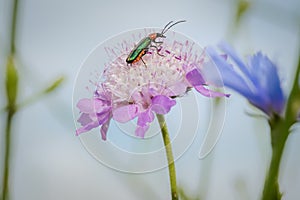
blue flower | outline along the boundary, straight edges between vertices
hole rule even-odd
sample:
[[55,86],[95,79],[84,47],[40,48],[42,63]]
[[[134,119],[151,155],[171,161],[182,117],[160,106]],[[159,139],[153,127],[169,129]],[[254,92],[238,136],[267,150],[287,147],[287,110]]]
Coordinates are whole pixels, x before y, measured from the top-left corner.
[[[268,57],[259,52],[253,55],[248,57],[248,62],[244,63],[239,57],[235,51],[226,43],[219,44],[221,50],[227,55],[224,56],[220,55],[211,47],[207,47],[206,50],[216,65],[220,72],[223,79],[224,85],[236,91],[248,99],[249,102],[270,116],[274,114],[281,115],[283,112],[286,100],[281,87],[279,78],[277,68]],[[227,57],[231,58],[231,60],[237,65],[238,69],[227,61]]]

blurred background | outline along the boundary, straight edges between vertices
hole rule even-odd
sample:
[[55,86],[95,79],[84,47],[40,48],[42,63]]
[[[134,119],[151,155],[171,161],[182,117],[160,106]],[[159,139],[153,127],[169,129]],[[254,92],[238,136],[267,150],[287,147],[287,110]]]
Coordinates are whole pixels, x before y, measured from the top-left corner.
[[[56,78],[62,75],[66,77],[66,81],[57,90],[19,111],[14,119],[12,131],[12,147],[10,188],[12,200],[56,200],[137,199],[169,199],[169,186],[167,169],[147,174],[137,175],[121,173],[104,166],[94,159],[84,148],[75,134],[75,127],[72,114],[72,92],[77,73],[81,64],[95,46],[113,35],[130,29],[148,27],[162,27],[171,20],[187,19],[187,23],[176,27],[175,30],[183,33],[202,46],[214,45],[223,40],[230,42],[242,56],[248,55],[260,50],[266,54],[277,64],[286,94],[288,94],[298,60],[299,50],[300,0],[254,0],[247,3],[236,0],[231,0],[143,1],[112,1],[30,0],[19,0],[19,8],[16,41],[16,52],[17,68],[20,78],[19,98],[20,102],[36,92],[44,88]],[[195,141],[185,154],[176,163],[178,184],[190,199],[206,199],[210,200],[229,199],[259,199],[270,157],[270,143],[268,125],[263,117],[250,117],[246,112],[255,113],[245,100],[233,91],[227,91],[233,94],[228,101],[226,118],[222,136],[212,153],[202,161],[197,158],[201,141]],[[283,200],[299,200],[300,170],[299,148],[300,144],[300,131],[298,126],[289,137],[281,168],[280,179],[281,190],[284,194]],[[6,106],[4,84],[5,66],[9,45],[12,5],[11,0],[0,0],[0,109]],[[4,141],[5,113],[2,109],[0,122],[1,134],[0,141],[2,154]],[[0,165],[2,169],[4,160],[1,154]],[[208,114],[203,110],[203,119]],[[108,134],[113,134],[113,129]]]

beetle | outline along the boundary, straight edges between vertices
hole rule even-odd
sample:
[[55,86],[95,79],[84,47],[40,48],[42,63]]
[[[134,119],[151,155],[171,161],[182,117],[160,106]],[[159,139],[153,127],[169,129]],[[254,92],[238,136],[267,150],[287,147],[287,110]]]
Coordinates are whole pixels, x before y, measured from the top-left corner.
[[143,60],[142,61],[146,67],[146,64],[142,58],[148,51],[151,47],[155,48],[158,55],[163,56],[165,55],[160,54],[159,51],[158,46],[154,45],[156,44],[160,44],[159,45],[163,43],[162,41],[156,41],[157,38],[166,38],[166,36],[164,35],[170,28],[179,23],[186,22],[185,20],[180,20],[182,21],[178,21],[172,24],[173,21],[171,21],[166,25],[165,26],[161,32],[162,33],[152,33],[150,34],[146,37],[141,40],[130,53],[127,58],[126,60],[127,64],[132,64],[138,62],[139,60]]

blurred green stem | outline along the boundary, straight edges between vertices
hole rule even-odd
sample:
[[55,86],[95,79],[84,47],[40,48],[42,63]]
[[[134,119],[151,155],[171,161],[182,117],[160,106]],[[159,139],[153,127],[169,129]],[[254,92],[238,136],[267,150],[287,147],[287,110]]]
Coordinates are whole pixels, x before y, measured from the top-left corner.
[[296,122],[298,113],[300,110],[300,90],[299,86],[300,64],[300,57],[299,55],[298,66],[296,72],[296,74],[291,92],[287,102],[286,111],[284,118],[276,116],[269,120],[269,122],[271,129],[271,134],[272,156],[271,161],[267,176],[265,181],[264,188],[262,196],[262,200],[280,200],[282,195],[279,188],[278,179],[279,172],[281,159],[283,154],[284,148],[290,132],[291,126]]
[[9,196],[9,177],[10,159],[10,153],[11,147],[10,149],[11,139],[11,128],[12,120],[14,115],[14,111],[10,110],[9,110],[7,115],[7,119],[5,133],[5,158],[4,163],[5,161],[3,172],[3,176],[2,195],[2,200],[7,200]]
[[169,135],[164,116],[159,114],[156,115],[160,126],[164,143],[165,146],[168,163],[169,175],[170,180],[171,192],[172,200],[178,200],[178,196],[176,178],[176,173],[174,161],[171,144]]
[[14,55],[15,53],[15,45],[16,29],[17,20],[18,8],[18,0],[14,0],[13,3],[13,9],[12,18],[12,22],[10,43],[10,55]]
[[1,193],[2,200],[6,200],[9,199],[9,179],[11,144],[11,130],[13,117],[16,112],[16,102],[18,87],[18,74],[14,64],[15,47],[16,27],[17,23],[18,5],[18,0],[14,0],[12,5],[13,7],[11,22],[10,42],[10,46],[9,55],[7,59],[6,72],[6,84],[7,106],[7,115],[5,132],[5,136],[4,143],[5,141],[4,156],[3,178],[2,185],[2,195]]

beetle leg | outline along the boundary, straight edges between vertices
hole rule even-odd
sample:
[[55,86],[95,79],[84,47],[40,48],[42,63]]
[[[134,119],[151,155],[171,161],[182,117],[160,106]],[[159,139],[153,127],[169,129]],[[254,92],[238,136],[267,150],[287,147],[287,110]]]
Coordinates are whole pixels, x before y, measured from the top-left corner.
[[153,40],[152,42],[156,44],[162,44],[164,42],[160,41]]
[[147,66],[145,62],[142,58],[141,56],[141,59],[147,69]]
[[150,47],[154,47],[155,48],[158,55],[161,56],[166,56],[161,54],[160,55],[158,47],[154,45],[150,45]]

